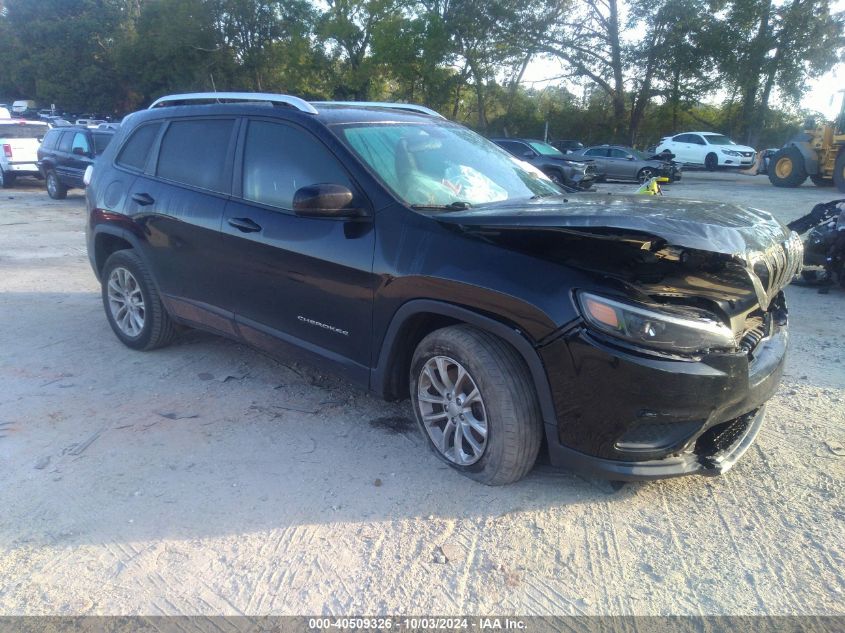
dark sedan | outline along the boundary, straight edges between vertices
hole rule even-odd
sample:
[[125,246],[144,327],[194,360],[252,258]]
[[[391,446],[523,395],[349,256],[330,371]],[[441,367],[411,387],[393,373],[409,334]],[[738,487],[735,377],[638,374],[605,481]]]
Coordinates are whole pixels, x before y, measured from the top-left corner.
[[493,138],[492,141],[516,157],[538,168],[557,184],[576,189],[589,189],[596,180],[598,176],[594,162],[583,157],[564,153],[549,144],[539,140],[510,138]]
[[629,147],[617,145],[602,145],[585,148],[569,155],[594,160],[600,179],[644,182],[655,176],[668,177],[671,183],[681,179],[681,167],[670,160],[642,153],[635,149]]

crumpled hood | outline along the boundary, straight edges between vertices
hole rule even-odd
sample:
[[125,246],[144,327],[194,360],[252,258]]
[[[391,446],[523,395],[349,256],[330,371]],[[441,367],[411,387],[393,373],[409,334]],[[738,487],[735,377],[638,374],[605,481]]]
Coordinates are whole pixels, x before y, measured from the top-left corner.
[[438,221],[471,229],[496,229],[504,231],[527,229],[559,230],[607,236],[608,229],[660,239],[674,246],[743,257],[749,251],[762,251],[789,238],[790,232],[768,212],[725,203],[638,196],[575,194],[515,204],[503,204],[436,215]]
[[652,250],[668,246],[720,254],[740,263],[747,273],[760,303],[765,308],[800,269],[803,251],[800,238],[767,212],[731,204],[658,197],[587,194],[574,194],[514,204],[505,203],[482,208],[446,213],[435,216],[439,222],[454,225],[471,232],[490,233],[507,233],[519,231],[541,231],[560,232],[607,240],[642,241],[642,248]]

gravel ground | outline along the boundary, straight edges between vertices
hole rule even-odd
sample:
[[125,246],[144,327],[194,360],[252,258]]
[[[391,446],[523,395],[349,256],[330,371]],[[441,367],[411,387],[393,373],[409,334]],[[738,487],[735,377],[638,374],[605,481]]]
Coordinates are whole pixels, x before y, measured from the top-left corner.
[[[845,292],[789,287],[793,335],[787,372],[757,443],[728,475],[628,485],[620,490],[542,465],[517,485],[493,490],[452,472],[427,452],[412,423],[408,402],[388,404],[306,366],[274,361],[245,347],[204,333],[187,333],[172,347],[150,353],[136,353],[120,345],[107,325],[84,248],[84,198],[74,190],[65,201],[51,201],[38,183],[24,183],[0,193],[0,614],[305,614],[845,614],[845,504],[841,493],[845,468]],[[811,186],[778,191],[763,177],[688,172],[683,182],[667,187],[667,196],[736,201],[765,208],[787,221],[840,194]],[[633,185],[602,185],[601,190],[632,190]]]

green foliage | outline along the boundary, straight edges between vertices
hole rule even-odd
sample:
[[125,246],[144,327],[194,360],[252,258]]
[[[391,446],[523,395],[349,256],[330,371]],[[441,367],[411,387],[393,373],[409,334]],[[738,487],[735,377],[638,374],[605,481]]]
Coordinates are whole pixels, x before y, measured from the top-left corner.
[[[40,0],[0,0],[0,94],[6,99],[29,98],[78,112],[123,113],[142,107],[161,94],[198,90],[253,90],[287,92],[314,99],[402,100],[423,103],[486,133],[542,137],[548,128],[550,138],[574,138],[589,142],[626,141],[645,146],[683,128],[705,128],[745,137],[759,146],[779,146],[804,116],[797,107],[810,79],[820,76],[844,57],[843,15],[831,13],[831,0],[415,0]],[[539,90],[527,89],[520,83],[529,63],[540,55],[559,60],[563,69],[562,84]],[[722,105],[706,105],[714,94],[724,98]],[[771,107],[775,99],[786,105],[785,110]]]

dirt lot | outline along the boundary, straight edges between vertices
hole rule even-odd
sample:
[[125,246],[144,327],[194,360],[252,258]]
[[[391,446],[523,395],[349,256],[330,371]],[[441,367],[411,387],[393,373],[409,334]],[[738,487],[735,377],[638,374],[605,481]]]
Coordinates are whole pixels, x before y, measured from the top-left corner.
[[[117,342],[103,316],[98,287],[85,256],[83,197],[73,191],[66,201],[51,201],[39,185],[24,183],[0,194],[0,614],[342,614],[346,613],[685,614],[845,614],[845,345],[845,292],[789,287],[793,336],[787,373],[757,444],[731,472],[719,479],[691,478],[627,486],[615,493],[609,486],[541,465],[525,480],[508,488],[489,489],[453,473],[427,452],[411,421],[408,403],[387,404],[305,366],[277,362],[237,344],[202,333],[187,334],[173,347],[151,353],[132,352]],[[737,201],[768,209],[787,221],[838,194],[811,186],[789,191],[773,189],[765,178],[694,172],[668,190],[668,196]],[[603,190],[632,190],[632,185],[606,185]],[[449,562],[434,562],[440,546]]]

